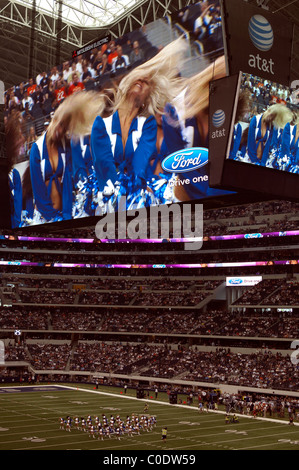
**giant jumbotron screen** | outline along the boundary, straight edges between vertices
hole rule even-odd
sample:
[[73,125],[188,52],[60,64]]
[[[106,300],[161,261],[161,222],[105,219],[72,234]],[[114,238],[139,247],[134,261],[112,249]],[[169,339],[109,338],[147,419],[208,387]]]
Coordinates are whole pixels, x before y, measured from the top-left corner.
[[105,38],[74,52],[72,59],[28,79],[7,91],[5,97],[6,148],[8,164],[11,207],[11,228],[21,228],[81,219],[126,210],[225,196],[231,192],[210,188],[208,169],[208,114],[210,81],[227,75],[222,28],[221,8],[218,1],[212,1],[205,9],[200,2],[185,8],[171,18],[158,20],[119,38]]

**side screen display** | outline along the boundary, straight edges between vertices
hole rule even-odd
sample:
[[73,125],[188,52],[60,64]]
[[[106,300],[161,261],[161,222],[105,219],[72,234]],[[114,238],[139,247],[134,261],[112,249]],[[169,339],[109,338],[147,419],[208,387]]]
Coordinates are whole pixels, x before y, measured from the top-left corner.
[[283,85],[248,74],[243,73],[241,77],[241,84],[239,94],[239,102],[236,114],[232,139],[228,155],[229,159],[258,166],[295,174],[299,174],[299,109],[291,89]]

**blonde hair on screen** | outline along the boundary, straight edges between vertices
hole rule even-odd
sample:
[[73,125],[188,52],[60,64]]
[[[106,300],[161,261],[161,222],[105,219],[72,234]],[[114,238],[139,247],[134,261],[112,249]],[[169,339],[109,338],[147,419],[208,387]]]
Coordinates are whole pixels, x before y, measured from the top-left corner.
[[81,91],[69,96],[59,105],[54,114],[47,131],[47,138],[54,143],[55,139],[55,133],[58,125],[62,125],[64,128],[67,135],[74,138],[90,134],[94,120],[98,115],[102,115],[106,110],[110,103],[110,99],[107,94],[93,91]]
[[127,99],[128,93],[133,84],[142,78],[148,80],[150,88],[150,95],[142,110],[142,114],[150,114],[154,115],[162,110],[166,103],[172,101],[181,87],[180,70],[184,62],[184,58],[188,45],[186,41],[182,38],[178,38],[164,47],[153,57],[129,72],[121,81],[118,87],[114,109],[116,110],[123,106]]
[[185,119],[191,118],[197,116],[200,112],[207,111],[209,106],[210,82],[217,79],[222,78],[226,76],[226,68],[225,57],[223,56],[218,58],[205,69],[197,74],[185,80],[185,95],[183,117]]
[[273,125],[277,128],[283,128],[287,123],[291,123],[293,118],[293,114],[292,112],[286,105],[277,103],[270,106],[267,109],[263,114],[263,120],[269,117],[272,119],[271,121]]

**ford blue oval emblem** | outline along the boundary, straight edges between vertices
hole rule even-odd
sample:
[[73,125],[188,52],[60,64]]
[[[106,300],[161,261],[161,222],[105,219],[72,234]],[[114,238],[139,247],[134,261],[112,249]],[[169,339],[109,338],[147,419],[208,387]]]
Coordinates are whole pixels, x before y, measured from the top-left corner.
[[230,285],[231,284],[233,284],[237,285],[242,283],[243,282],[242,279],[233,279],[229,280]]
[[260,233],[253,233],[251,234],[245,234],[244,237],[245,238],[251,239],[256,238],[263,238],[263,235]]
[[165,158],[162,163],[162,167],[164,171],[174,173],[182,173],[191,171],[202,167],[208,163],[208,149],[199,147],[189,148],[178,151],[173,153]]

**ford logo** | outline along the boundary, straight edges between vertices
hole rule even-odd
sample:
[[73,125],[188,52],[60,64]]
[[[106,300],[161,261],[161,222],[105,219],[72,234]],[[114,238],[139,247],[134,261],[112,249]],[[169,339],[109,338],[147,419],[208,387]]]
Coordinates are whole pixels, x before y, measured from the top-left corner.
[[202,167],[208,163],[208,149],[204,148],[197,147],[195,148],[189,148],[178,151],[173,153],[165,158],[162,163],[162,167],[164,171],[174,173],[182,173],[191,171]]
[[260,233],[254,233],[250,234],[245,234],[244,238],[252,239],[253,238],[263,238],[263,235]]
[[237,285],[242,284],[243,280],[242,282],[242,279],[236,279],[238,278],[229,280],[230,285],[231,284],[233,284]]

